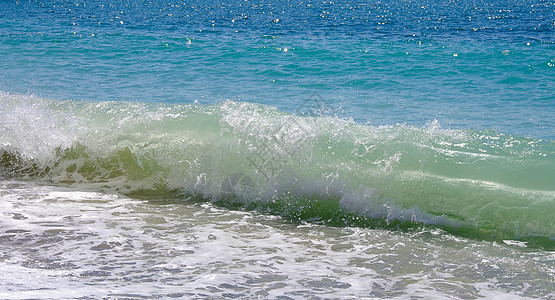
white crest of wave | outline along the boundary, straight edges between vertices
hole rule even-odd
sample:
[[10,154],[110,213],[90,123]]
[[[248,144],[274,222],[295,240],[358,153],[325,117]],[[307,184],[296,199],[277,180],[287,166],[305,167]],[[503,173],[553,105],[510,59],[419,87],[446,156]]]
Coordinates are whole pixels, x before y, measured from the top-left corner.
[[54,104],[52,102],[29,95],[13,95],[0,91],[0,130],[2,133],[0,136],[0,144],[3,149],[16,151],[26,158],[34,160],[36,163],[45,164],[49,163],[56,159],[56,149],[65,149],[70,147],[75,143],[78,138],[77,133],[80,127],[81,121],[69,110],[57,110],[53,109]]

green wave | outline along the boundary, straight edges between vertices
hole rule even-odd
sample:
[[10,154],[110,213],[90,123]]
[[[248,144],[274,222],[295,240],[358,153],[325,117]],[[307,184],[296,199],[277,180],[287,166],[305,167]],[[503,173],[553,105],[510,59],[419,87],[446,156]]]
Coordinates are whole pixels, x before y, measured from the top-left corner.
[[0,176],[5,179],[25,179],[54,184],[113,191],[137,197],[174,194],[193,195],[225,205],[279,214],[293,220],[382,228],[419,228],[423,226],[439,227],[453,233],[491,240],[517,239],[548,248],[555,248],[555,159],[555,142],[502,134],[493,130],[443,129],[435,120],[422,127],[402,125],[376,127],[320,115],[321,107],[306,116],[289,114],[269,106],[229,101],[210,106],[194,105],[167,105],[123,102],[104,102],[52,101],[29,96],[0,93]]

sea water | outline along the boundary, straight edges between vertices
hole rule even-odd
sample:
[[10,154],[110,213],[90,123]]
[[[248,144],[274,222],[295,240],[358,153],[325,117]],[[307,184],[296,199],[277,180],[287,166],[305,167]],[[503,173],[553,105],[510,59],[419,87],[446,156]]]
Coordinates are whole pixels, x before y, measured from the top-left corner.
[[163,1],[46,1],[0,1],[0,297],[11,299],[46,298],[335,298],[398,299],[555,298],[555,5],[548,1]]

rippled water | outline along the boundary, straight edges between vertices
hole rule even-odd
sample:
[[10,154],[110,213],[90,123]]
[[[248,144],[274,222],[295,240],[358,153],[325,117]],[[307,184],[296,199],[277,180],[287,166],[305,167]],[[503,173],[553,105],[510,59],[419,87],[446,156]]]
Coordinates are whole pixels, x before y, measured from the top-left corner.
[[315,91],[334,103],[344,117],[379,125],[402,123],[421,125],[434,118],[451,127],[489,129],[539,138],[555,138],[553,111],[555,80],[555,9],[549,1],[347,1],[231,1],[223,3],[199,0],[190,2],[170,1],[67,1],[4,2],[0,4],[0,53],[2,57],[0,90],[18,93],[30,93],[47,98],[98,101],[120,100],[150,102],[211,104],[227,99],[267,104],[292,112]]

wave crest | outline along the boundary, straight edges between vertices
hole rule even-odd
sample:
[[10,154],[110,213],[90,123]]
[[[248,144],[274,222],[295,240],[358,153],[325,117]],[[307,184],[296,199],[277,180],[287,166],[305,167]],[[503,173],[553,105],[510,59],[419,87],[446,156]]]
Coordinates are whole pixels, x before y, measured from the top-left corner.
[[53,101],[34,97],[1,93],[0,175],[5,179],[19,178],[64,185],[77,185],[112,190],[129,195],[145,193],[183,193],[233,205],[252,207],[304,220],[352,220],[345,224],[407,224],[434,225],[456,232],[470,232],[476,236],[497,239],[528,239],[541,236],[552,244],[555,236],[552,212],[555,208],[555,193],[552,180],[555,176],[555,142],[507,135],[492,131],[442,129],[437,120],[420,127],[401,125],[380,127],[363,125],[333,117],[291,115],[269,106],[229,101],[210,106],[192,105],[157,105],[145,103]]

